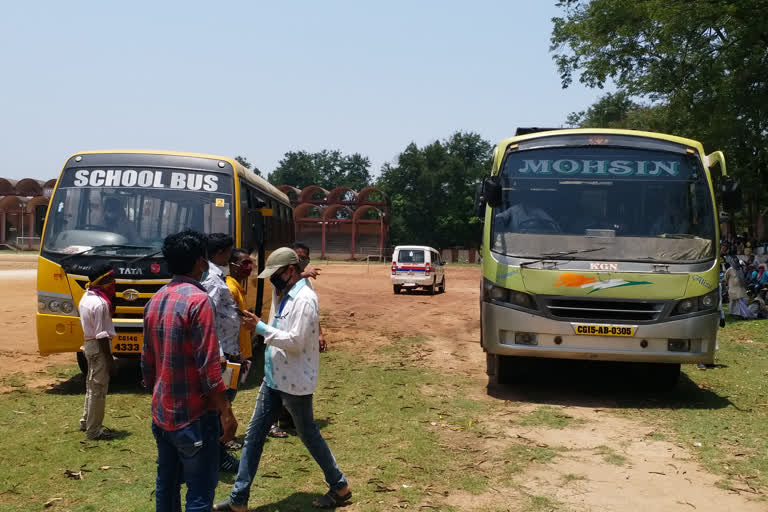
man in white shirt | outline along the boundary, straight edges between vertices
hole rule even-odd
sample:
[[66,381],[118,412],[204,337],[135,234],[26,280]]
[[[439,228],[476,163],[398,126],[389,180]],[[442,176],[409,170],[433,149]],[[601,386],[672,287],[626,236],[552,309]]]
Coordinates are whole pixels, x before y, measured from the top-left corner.
[[100,265],[89,273],[88,289],[81,299],[78,308],[85,341],[82,349],[88,363],[88,373],[86,383],[86,394],[82,417],[80,421],[80,430],[85,432],[85,440],[108,440],[113,438],[113,434],[102,425],[105,413],[105,405],[110,377],[114,372],[114,361],[111,351],[111,339],[116,335],[112,320],[113,308],[112,304],[116,285],[114,271],[109,265]]
[[329,492],[313,501],[314,506],[322,508],[334,508],[349,501],[351,494],[346,478],[339,468],[314,419],[312,401],[319,371],[319,323],[317,296],[301,275],[298,256],[294,250],[286,247],[275,250],[268,258],[265,269],[258,278],[268,278],[282,297],[279,305],[275,305],[269,326],[247,311],[245,323],[253,326],[264,338],[266,346],[265,357],[265,376],[257,398],[254,412],[246,431],[245,443],[236,480],[228,500],[213,506],[215,511],[246,512],[252,483],[257,471],[268,430],[284,405],[293,418],[299,437],[323,471]]
[[[226,282],[226,276],[229,272],[229,263],[235,242],[232,237],[223,233],[212,233],[207,238],[207,252],[209,260],[208,270],[201,280],[201,284],[207,292],[213,309],[216,335],[218,339],[222,358],[222,368],[226,361],[239,361],[239,339],[241,323],[237,305]],[[237,458],[227,451],[226,445],[222,443],[220,447],[220,471],[231,473],[237,473],[239,462]],[[234,400],[236,390],[227,389],[225,394],[230,403]]]

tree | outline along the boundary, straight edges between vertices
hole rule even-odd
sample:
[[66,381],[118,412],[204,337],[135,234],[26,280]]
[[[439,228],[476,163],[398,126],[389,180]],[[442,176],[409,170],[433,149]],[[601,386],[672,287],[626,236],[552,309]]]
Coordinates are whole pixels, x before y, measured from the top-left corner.
[[[645,101],[645,110],[630,109],[624,121],[642,113],[648,117],[635,117],[634,122],[652,123],[661,130],[701,140],[706,147],[723,149],[728,156],[730,173],[736,175],[745,187],[750,210],[755,212],[768,187],[768,153],[765,142],[768,128],[768,27],[763,18],[768,5],[768,0],[650,0],[631,2],[623,0],[562,0],[558,2],[565,15],[553,19],[552,49],[564,88],[568,87],[576,76],[588,87],[603,87],[610,79],[627,98]],[[753,215],[750,223],[754,226],[756,219]]]
[[377,186],[387,194],[391,202],[390,237],[393,244],[406,243],[422,243],[442,248],[454,246],[475,247],[479,244],[480,236],[479,221],[473,215],[475,185],[490,171],[492,145],[477,134],[457,132],[444,141],[437,141],[422,148],[411,142],[398,157],[396,165],[384,164]]
[[338,150],[325,150],[315,153],[311,153],[304,151],[295,151],[287,152],[274,171],[269,175],[268,180],[275,185],[287,184],[299,188],[303,188],[310,185],[318,185],[328,190],[341,186],[347,187],[357,191],[369,185],[371,181],[370,170],[370,160],[358,153],[350,155],[344,155]]
[[260,176],[262,175],[260,170],[256,167],[252,168],[252,164],[248,161],[246,157],[240,156],[239,155],[235,157],[235,160],[242,165],[247,169],[252,170],[256,175]]

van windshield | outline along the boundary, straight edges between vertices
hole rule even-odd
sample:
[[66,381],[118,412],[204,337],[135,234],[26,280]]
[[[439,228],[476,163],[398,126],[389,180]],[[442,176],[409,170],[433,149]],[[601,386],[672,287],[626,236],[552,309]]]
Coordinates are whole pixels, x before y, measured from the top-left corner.
[[400,249],[398,256],[398,263],[425,263],[425,255],[423,250],[411,249]]

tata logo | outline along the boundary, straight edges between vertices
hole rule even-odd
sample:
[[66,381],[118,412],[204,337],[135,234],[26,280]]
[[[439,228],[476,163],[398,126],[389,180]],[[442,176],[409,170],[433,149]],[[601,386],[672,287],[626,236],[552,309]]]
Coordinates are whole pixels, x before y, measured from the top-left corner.
[[122,275],[142,275],[144,271],[140,268],[119,268],[119,273]]
[[617,272],[619,271],[619,267],[618,263],[591,262],[590,265],[590,270],[604,271]]
[[150,265],[150,272],[155,274],[160,272],[161,268],[160,269],[160,264],[156,263],[154,263]]
[[137,290],[133,289],[128,289],[123,291],[121,295],[123,299],[127,301],[132,302],[138,299],[139,297],[139,293]]

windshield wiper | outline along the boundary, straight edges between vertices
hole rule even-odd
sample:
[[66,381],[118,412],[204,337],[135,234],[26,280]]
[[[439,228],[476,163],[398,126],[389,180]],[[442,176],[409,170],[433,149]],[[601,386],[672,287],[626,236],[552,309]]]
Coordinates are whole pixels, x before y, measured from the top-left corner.
[[106,244],[104,245],[99,245],[89,248],[85,250],[64,256],[59,262],[65,261],[73,257],[85,254],[95,250],[104,249],[119,249],[123,248],[130,249],[152,249],[155,247],[149,246],[120,245],[116,244]]
[[[570,256],[572,255],[593,252],[605,249],[603,246],[598,248],[588,249],[573,250],[569,251],[561,251],[550,253],[544,253],[538,256],[540,258],[529,262],[524,262],[520,264],[520,267],[531,265],[535,263],[538,263],[546,259],[560,259],[565,256]],[[574,258],[570,258],[571,260]]]
[[149,258],[162,254],[162,250],[140,256],[132,260],[127,263],[128,265],[132,265],[136,263],[145,259]]
[[675,239],[701,239],[697,235],[680,233],[664,233],[656,236],[660,238]]

